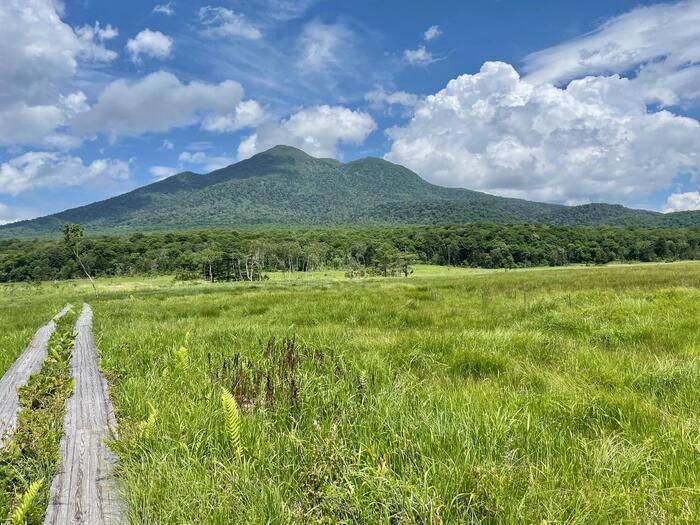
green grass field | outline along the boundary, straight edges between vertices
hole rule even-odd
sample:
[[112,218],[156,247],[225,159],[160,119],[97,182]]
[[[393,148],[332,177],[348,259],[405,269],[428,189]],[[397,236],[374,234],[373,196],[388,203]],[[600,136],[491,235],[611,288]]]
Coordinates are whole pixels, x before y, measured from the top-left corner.
[[[98,280],[100,298],[94,299],[86,282],[0,286],[0,309],[6,329],[0,336],[0,373],[8,367],[34,332],[67,302],[89,301],[95,312],[95,334],[120,426],[120,438],[113,445],[120,459],[117,475],[123,488],[131,522],[155,524],[302,523],[699,523],[700,511],[700,263],[675,263],[502,271],[418,267],[412,277],[348,281],[338,272],[271,276],[266,282],[222,284],[174,282],[172,278]],[[221,400],[222,386],[234,393],[240,414],[240,454],[231,438]]]
[[65,302],[57,289],[64,290],[64,286],[46,285],[0,285],[0,376],[13,364],[38,328],[49,321],[63,306]]

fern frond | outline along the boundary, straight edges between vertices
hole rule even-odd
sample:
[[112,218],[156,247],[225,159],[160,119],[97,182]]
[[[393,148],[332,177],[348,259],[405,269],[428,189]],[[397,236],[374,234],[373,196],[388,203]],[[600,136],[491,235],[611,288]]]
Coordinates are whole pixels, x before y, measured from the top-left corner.
[[238,458],[242,457],[241,435],[241,419],[239,410],[235,398],[229,391],[222,387],[221,399],[225,417],[225,421],[227,433],[232,449]]
[[12,512],[9,517],[9,521],[14,525],[24,525],[26,522],[26,518],[29,511],[33,505],[43,484],[44,480],[40,478],[40,480],[33,482],[28,489],[21,497],[17,507]]
[[157,411],[153,405],[149,401],[149,415],[147,419],[139,423],[139,428],[142,437],[146,439],[150,439],[153,433],[157,417]]
[[176,353],[179,368],[186,368],[188,364],[189,360],[189,354],[187,348],[181,347]]

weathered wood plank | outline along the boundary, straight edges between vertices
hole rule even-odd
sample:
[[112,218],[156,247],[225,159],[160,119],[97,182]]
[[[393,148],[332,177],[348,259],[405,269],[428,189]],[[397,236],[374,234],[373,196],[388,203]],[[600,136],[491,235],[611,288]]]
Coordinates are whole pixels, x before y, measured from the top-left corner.
[[86,303],[76,325],[77,334],[72,356],[71,366],[75,381],[73,392],[67,403],[67,410],[64,422],[64,436],[61,441],[61,452],[62,464],[52,483],[45,524],[59,525],[83,523],[93,525],[126,523],[117,488],[111,476],[117,458],[105,443],[105,439],[116,437],[116,422],[106,382],[99,370],[99,357],[96,350],[92,330],[92,310]]
[[56,321],[66,314],[73,307],[69,304],[50,321],[38,330],[29,344],[20,356],[7,371],[0,381],[0,448],[4,447],[6,440],[4,439],[13,432],[17,422],[19,408],[19,400],[17,389],[27,384],[30,376],[40,371],[47,356],[49,340],[56,328]]

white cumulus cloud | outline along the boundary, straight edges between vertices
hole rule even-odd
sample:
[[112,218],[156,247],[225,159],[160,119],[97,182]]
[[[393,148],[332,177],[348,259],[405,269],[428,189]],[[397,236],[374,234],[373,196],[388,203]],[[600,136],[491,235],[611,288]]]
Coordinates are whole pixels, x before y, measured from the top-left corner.
[[18,144],[41,144],[52,147],[65,148],[73,147],[79,144],[79,140],[62,133],[55,133],[56,129],[66,124],[70,118],[88,109],[85,94],[80,91],[63,96],[59,95],[53,104],[45,104],[29,105],[23,101],[19,101],[0,106],[0,145],[8,146]]
[[198,14],[200,20],[205,27],[205,34],[216,37],[230,37],[251,40],[257,40],[263,37],[260,30],[250,23],[245,16],[223,7],[218,7],[206,6],[199,9]]
[[692,192],[674,193],[669,196],[663,209],[664,212],[672,212],[683,211],[700,210],[700,192],[696,191],[690,191]]
[[385,158],[405,165],[434,183],[482,190],[502,195],[559,202],[637,198],[668,187],[680,172],[696,178],[700,172],[700,123],[693,119],[675,115],[667,111],[649,112],[643,98],[635,97],[629,89],[630,80],[618,76],[585,78],[573,81],[564,89],[548,84],[535,85],[522,80],[512,66],[499,62],[486,62],[477,74],[461,76],[449,82],[445,88],[417,103],[413,118],[406,125],[388,130],[393,145]]
[[264,121],[266,117],[265,111],[256,100],[246,100],[238,103],[232,112],[219,114],[213,113],[207,116],[202,123],[202,128],[208,131],[221,132],[230,132],[242,129],[248,127],[254,127]]
[[210,155],[202,151],[191,152],[189,151],[184,151],[179,155],[178,160],[182,163],[198,165],[201,167],[201,171],[210,172],[225,167],[234,163],[235,159],[232,157],[225,155]]
[[137,34],[135,38],[127,40],[126,48],[130,55],[133,62],[140,63],[142,55],[163,59],[168,58],[171,54],[173,43],[172,38],[158,31],[153,31],[147,28]]
[[0,145],[11,145],[19,143],[32,143],[41,141],[54,130],[65,122],[64,112],[55,104],[29,105],[24,102],[17,102],[0,108]]
[[403,54],[404,58],[409,64],[416,65],[426,65],[437,61],[437,59],[431,52],[427,50],[425,46],[420,46],[414,50],[405,50]]
[[177,171],[175,168],[164,166],[152,166],[149,170],[150,174],[152,175],[154,179],[158,180],[162,180],[173,175],[177,173]]
[[29,103],[55,94],[56,86],[76,73],[79,58],[90,58],[98,60],[112,60],[116,55],[101,46],[104,42],[116,36],[117,30],[108,25],[102,28],[98,22],[93,26],[85,26],[76,30],[62,21],[56,9],[57,3],[51,0],[3,0],[0,4],[0,46],[3,58],[0,62],[0,100],[21,98]]
[[269,121],[260,125],[256,132],[242,141],[238,149],[238,158],[243,159],[280,144],[298,147],[311,155],[319,157],[338,157],[337,149],[338,143],[361,144],[372,131],[376,129],[376,123],[369,114],[358,110],[354,111],[344,107],[323,105],[303,109],[278,122]]
[[165,132],[175,128],[196,124],[210,114],[226,114],[236,107],[243,97],[243,88],[239,83],[229,80],[216,84],[196,82],[182,83],[171,73],[159,71],[132,82],[123,79],[112,82],[100,94],[96,103],[91,109],[76,116],[73,122],[74,127],[79,131],[85,133],[105,133],[112,137],[123,135],[137,135],[150,132]]
[[424,33],[424,39],[425,41],[429,41],[433,40],[438,37],[442,34],[442,31],[438,25],[431,25]]
[[103,27],[100,23],[75,29],[61,20],[61,4],[50,0],[5,0],[0,3],[0,47],[3,56],[0,62],[0,145],[38,144],[49,146],[67,147],[80,141],[58,130],[73,113],[64,100],[70,98],[71,83],[79,71],[80,65],[98,61],[109,61],[116,58],[116,53],[105,48],[105,43],[117,35],[117,30],[109,25]]
[[50,188],[72,186],[86,186],[96,188],[108,187],[116,183],[125,182],[130,178],[130,165],[122,160],[104,159],[95,160],[89,164],[85,164],[79,157],[66,155],[54,152],[38,151],[31,151],[14,158],[0,165],[0,193],[15,195],[30,190],[40,188]]
[[117,37],[119,33],[117,29],[108,24],[103,28],[98,21],[92,26],[87,25],[77,28],[75,31],[79,38],[82,46],[81,55],[86,58],[96,61],[108,62],[117,58],[117,53],[104,47],[104,43]]
[[39,214],[36,211],[22,207],[9,206],[1,202],[0,203],[0,225],[33,218]]
[[411,107],[415,106],[419,99],[417,95],[403,91],[387,92],[382,86],[365,94],[364,99],[370,102],[370,106],[376,109],[380,109],[387,105],[398,105],[407,107]]

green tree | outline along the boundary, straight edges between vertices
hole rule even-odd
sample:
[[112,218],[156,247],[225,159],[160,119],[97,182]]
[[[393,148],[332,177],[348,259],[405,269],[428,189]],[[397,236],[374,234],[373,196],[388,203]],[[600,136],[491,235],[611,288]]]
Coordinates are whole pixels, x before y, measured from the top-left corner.
[[84,228],[79,224],[70,223],[63,226],[63,240],[66,248],[75,260],[91,283],[94,292],[97,297],[98,293],[94,281],[91,275],[83,261],[85,256],[84,237]]
[[400,252],[397,256],[396,263],[400,271],[406,278],[413,273],[413,265],[418,262],[418,257],[412,253],[404,252]]

